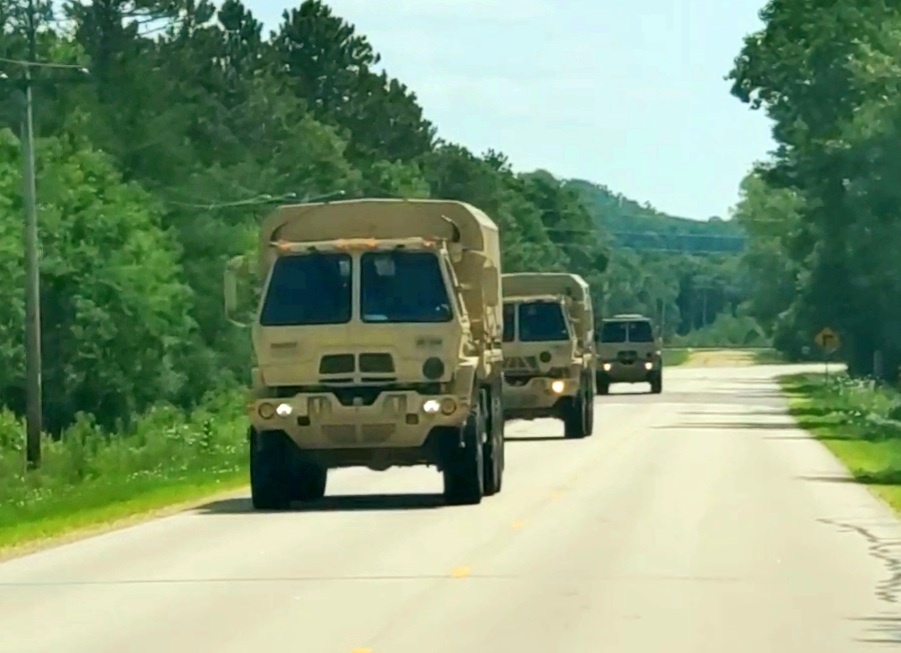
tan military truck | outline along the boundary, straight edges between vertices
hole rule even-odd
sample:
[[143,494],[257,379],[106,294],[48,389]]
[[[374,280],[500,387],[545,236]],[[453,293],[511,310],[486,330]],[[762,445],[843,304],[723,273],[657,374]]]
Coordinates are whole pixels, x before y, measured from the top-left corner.
[[601,320],[602,324],[597,334],[597,349],[598,359],[597,386],[599,394],[608,394],[612,383],[639,383],[646,382],[650,384],[652,393],[658,394],[662,392],[662,359],[661,348],[651,319],[640,314],[622,314]]
[[593,433],[595,382],[594,319],[589,285],[578,275],[566,273],[512,273],[502,275],[502,290],[504,305],[504,415],[509,419],[560,418],[564,423],[565,438],[583,438]]
[[[328,469],[361,465],[379,471],[396,466],[433,465],[442,471],[447,502],[475,504],[501,490],[504,465],[502,390],[502,354],[501,259],[498,227],[483,211],[462,202],[431,200],[362,199],[282,206],[262,223],[259,247],[262,288],[252,332],[255,366],[252,371],[254,398],[250,406],[250,478],[253,505],[259,509],[283,509],[292,501],[313,500],[324,496]],[[226,313],[235,314],[237,297],[236,273],[226,271]],[[227,270],[237,269],[234,258]]]

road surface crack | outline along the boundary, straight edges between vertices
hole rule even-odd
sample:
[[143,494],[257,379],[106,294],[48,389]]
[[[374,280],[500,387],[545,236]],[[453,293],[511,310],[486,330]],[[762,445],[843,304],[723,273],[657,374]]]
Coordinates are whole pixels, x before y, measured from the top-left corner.
[[820,522],[837,528],[841,531],[858,533],[867,543],[870,555],[883,563],[888,573],[888,577],[876,585],[875,592],[879,599],[888,603],[897,604],[899,591],[901,591],[901,539],[890,539],[880,538],[873,531],[862,525],[823,518]]

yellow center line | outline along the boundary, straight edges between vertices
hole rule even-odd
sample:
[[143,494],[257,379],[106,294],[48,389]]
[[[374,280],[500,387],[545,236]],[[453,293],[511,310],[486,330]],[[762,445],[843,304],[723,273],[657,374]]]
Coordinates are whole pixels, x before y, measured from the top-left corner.
[[470,576],[470,568],[465,566],[461,566],[456,568],[451,571],[451,576],[455,578],[462,578]]

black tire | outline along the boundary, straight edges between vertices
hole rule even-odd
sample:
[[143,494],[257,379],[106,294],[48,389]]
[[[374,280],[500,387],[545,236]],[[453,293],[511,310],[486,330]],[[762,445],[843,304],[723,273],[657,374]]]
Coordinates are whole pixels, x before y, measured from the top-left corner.
[[312,462],[305,461],[296,464],[294,472],[294,483],[292,487],[292,499],[299,501],[312,501],[321,499],[325,496],[328,472],[327,468]]
[[483,468],[484,472],[483,489],[484,496],[493,496],[501,491],[503,483],[504,459],[505,450],[503,410],[499,393],[492,392],[490,396],[491,418],[488,424],[488,436],[484,445],[483,458]]
[[586,394],[587,403],[586,408],[587,413],[586,416],[586,437],[593,435],[594,425],[594,414],[595,410],[594,399],[594,392],[588,391]]
[[276,431],[258,432],[251,427],[249,435],[251,500],[255,510],[283,510],[290,507],[292,484],[290,453],[292,444],[284,433]]
[[652,377],[650,381],[651,389],[651,393],[656,394],[662,393],[663,382],[662,377],[662,373],[657,373]]
[[587,396],[588,393],[584,388],[567,404],[563,414],[564,428],[564,437],[567,439],[580,439],[588,436],[588,412],[589,410]]
[[443,471],[445,500],[451,505],[475,505],[481,503],[484,493],[484,450],[483,443],[486,427],[485,410],[480,393],[463,429],[463,447],[456,446],[448,452]]
[[599,380],[597,384],[597,395],[608,395],[610,388],[610,382],[607,380]]

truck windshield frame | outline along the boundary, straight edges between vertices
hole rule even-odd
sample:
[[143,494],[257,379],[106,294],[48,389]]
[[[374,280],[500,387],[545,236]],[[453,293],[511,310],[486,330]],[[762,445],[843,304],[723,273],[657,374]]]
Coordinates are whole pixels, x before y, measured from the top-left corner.
[[264,327],[285,327],[347,324],[352,320],[353,310],[352,257],[345,253],[313,253],[282,256],[275,261],[265,291],[265,295],[260,312],[259,324]]
[[558,302],[542,300],[519,303],[517,310],[518,334],[520,342],[562,342],[571,340],[573,336],[570,325],[565,316],[563,306]]
[[516,326],[515,322],[516,316],[516,304],[511,302],[503,304],[503,333],[502,342],[515,342]]
[[454,318],[454,307],[447,277],[441,259],[437,253],[430,251],[395,250],[386,252],[366,252],[360,258],[360,320],[365,323],[398,324],[431,324],[451,322]]
[[642,344],[650,344],[655,342],[652,325],[647,320],[618,320],[616,321],[604,322],[601,331],[599,342],[613,344],[631,343]]

